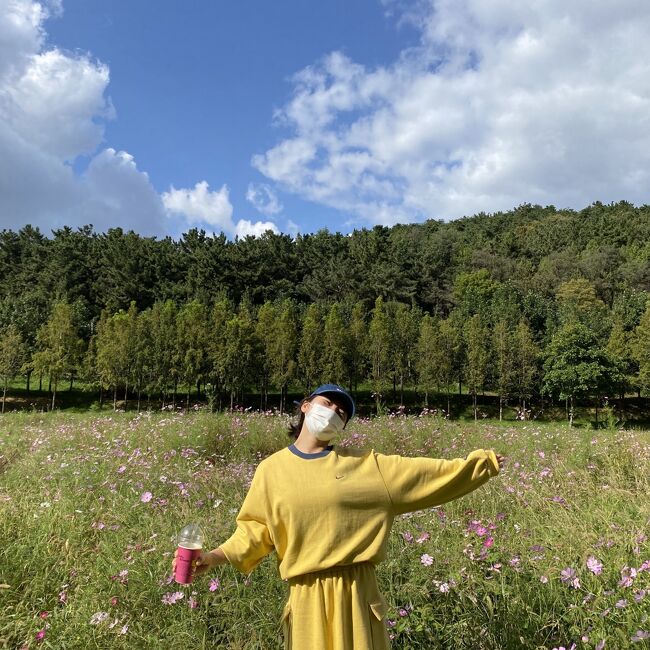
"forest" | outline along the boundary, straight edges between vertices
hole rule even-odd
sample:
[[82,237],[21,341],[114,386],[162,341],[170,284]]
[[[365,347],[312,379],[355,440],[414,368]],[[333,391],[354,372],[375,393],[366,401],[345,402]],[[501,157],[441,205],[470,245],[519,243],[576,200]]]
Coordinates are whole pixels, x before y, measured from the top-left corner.
[[193,229],[177,240],[145,237],[116,228],[97,234],[91,225],[76,229],[65,227],[46,234],[31,226],[0,232],[0,377],[3,405],[28,403],[29,394],[47,391],[49,408],[57,407],[57,394],[76,385],[101,403],[136,409],[202,402],[216,409],[246,404],[255,408],[290,408],[289,395],[303,395],[320,382],[333,381],[366,393],[377,412],[415,403],[420,407],[434,406],[453,418],[456,395],[464,393],[475,418],[484,416],[487,403],[500,418],[504,405],[516,406],[517,417],[526,418],[543,404],[560,404],[571,421],[577,402],[601,406],[633,400],[643,406],[650,389],[650,207],[621,202],[607,205],[596,203],[580,211],[526,204],[507,212],[475,215],[449,222],[431,219],[421,223],[358,229],[347,235],[323,231],[295,236],[271,233],[232,240]]

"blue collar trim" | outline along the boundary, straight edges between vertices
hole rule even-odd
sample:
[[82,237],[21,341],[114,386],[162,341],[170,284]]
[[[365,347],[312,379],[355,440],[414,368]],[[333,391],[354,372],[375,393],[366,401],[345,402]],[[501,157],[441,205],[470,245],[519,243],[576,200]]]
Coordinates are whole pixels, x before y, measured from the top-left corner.
[[311,459],[320,458],[328,455],[332,451],[333,447],[332,444],[322,451],[314,453],[306,453],[296,448],[294,444],[288,446],[289,451],[290,451],[297,456],[304,459]]

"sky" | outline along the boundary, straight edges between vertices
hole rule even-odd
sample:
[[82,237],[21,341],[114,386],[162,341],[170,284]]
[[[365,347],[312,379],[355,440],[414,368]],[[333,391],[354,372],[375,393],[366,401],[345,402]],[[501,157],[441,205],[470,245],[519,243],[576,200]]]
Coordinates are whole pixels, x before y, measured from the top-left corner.
[[647,0],[538,0],[529,3],[512,0],[220,0],[158,0],[154,3],[129,0],[0,0],[0,228],[18,229],[30,223],[48,234],[55,228],[92,224],[99,233],[116,226],[148,236],[178,238],[192,227],[237,238],[269,231],[294,235],[324,229],[346,233],[355,229],[508,210],[525,203],[580,209],[596,201],[647,204],[650,193],[650,6]]

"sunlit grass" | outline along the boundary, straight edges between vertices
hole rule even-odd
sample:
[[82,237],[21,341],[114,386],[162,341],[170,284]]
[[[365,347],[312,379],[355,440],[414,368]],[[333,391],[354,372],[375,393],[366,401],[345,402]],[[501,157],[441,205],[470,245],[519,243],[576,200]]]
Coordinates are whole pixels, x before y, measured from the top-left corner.
[[[169,570],[176,532],[190,520],[203,525],[211,548],[227,537],[258,460],[287,444],[286,419],[271,414],[145,413],[144,414],[11,413],[0,420],[0,648],[281,648],[279,619],[286,592],[271,556],[247,579],[228,566],[186,588],[170,583]],[[571,648],[628,647],[650,629],[650,540],[650,434],[633,431],[570,429],[566,426],[534,423],[456,423],[432,416],[353,419],[341,444],[369,447],[387,453],[457,457],[479,447],[492,447],[509,457],[502,475],[471,495],[437,509],[413,513],[396,521],[390,541],[389,559],[379,567],[379,581],[392,606],[387,620],[395,648]],[[591,557],[603,566],[598,576],[586,566]],[[177,591],[184,595],[170,606],[162,600]],[[210,578],[219,578],[219,587],[210,591]]]

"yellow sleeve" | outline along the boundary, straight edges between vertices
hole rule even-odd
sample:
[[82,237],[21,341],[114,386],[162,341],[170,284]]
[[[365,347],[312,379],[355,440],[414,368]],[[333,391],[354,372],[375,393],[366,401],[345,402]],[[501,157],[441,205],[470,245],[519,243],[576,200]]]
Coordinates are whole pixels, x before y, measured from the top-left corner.
[[259,466],[236,519],[237,527],[234,533],[220,547],[231,565],[246,574],[250,573],[261,561],[264,557],[274,551],[274,545],[267,525],[266,514],[267,498],[262,483]]
[[400,514],[439,505],[462,496],[474,490],[500,471],[498,463],[493,450],[475,450],[464,459],[445,460],[422,457],[411,458],[394,455],[389,456],[375,453],[377,463],[396,514]]

